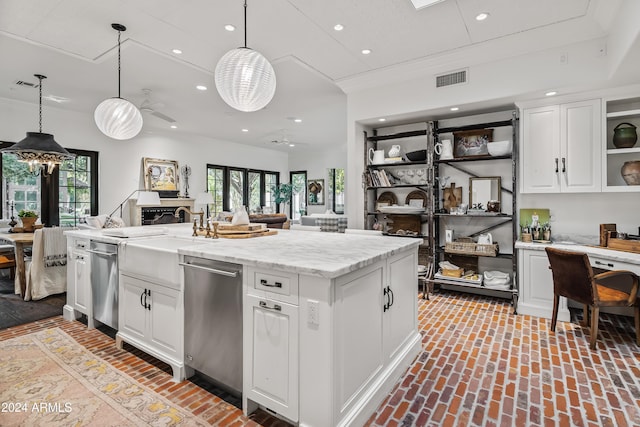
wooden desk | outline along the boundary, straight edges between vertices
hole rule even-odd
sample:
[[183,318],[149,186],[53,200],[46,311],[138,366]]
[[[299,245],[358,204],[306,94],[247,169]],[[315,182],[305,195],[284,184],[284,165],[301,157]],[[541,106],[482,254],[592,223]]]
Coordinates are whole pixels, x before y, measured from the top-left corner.
[[26,272],[24,258],[24,247],[32,246],[34,238],[34,233],[0,233],[0,239],[9,242],[14,245],[15,249],[16,275],[20,281],[20,289],[21,295],[24,299],[26,288]]

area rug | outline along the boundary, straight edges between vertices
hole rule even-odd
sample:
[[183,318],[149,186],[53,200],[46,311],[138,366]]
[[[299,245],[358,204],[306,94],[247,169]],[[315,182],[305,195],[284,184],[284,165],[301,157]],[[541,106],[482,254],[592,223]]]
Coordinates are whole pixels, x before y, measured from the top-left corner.
[[126,375],[87,350],[59,328],[53,328],[0,342],[0,425],[5,426],[202,426],[207,424]]

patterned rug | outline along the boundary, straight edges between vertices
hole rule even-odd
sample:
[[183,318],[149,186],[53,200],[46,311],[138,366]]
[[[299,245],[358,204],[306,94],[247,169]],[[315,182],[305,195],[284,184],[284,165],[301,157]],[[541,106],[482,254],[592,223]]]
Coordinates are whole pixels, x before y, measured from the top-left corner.
[[53,328],[0,342],[0,425],[5,426],[178,426],[202,426],[207,425],[204,421],[188,413],[116,369],[84,348],[59,328]]

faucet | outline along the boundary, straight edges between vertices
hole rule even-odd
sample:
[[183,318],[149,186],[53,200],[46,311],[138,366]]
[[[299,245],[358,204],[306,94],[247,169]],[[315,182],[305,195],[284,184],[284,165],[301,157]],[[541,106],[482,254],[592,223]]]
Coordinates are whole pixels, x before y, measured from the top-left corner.
[[205,228],[203,227],[204,217],[204,210],[203,212],[202,208],[200,212],[194,212],[190,211],[187,207],[182,206],[177,208],[174,214],[175,218],[179,218],[179,213],[182,211],[186,212],[191,215],[199,215],[200,219],[199,224],[199,230],[201,231]]

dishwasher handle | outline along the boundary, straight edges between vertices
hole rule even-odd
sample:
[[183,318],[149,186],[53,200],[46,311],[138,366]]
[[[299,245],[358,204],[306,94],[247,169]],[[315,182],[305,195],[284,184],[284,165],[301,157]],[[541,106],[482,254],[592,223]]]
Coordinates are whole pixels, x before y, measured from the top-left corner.
[[206,271],[210,273],[215,274],[221,275],[229,277],[234,277],[234,278],[238,276],[238,272],[236,271],[229,271],[211,268],[194,264],[186,263],[182,263],[182,262],[178,264],[185,267],[186,267],[198,269]]
[[92,249],[88,249],[87,252],[94,254],[108,256],[117,256],[117,252],[109,252],[99,251]]

